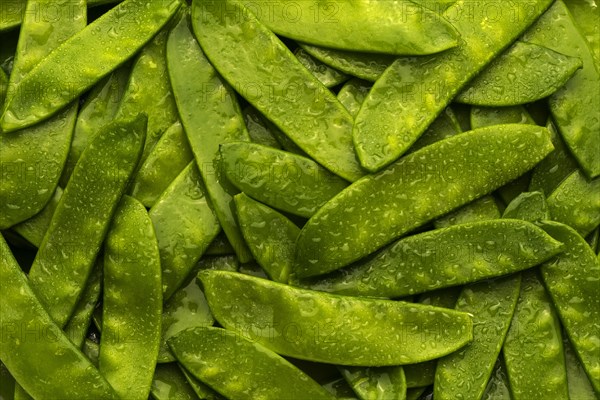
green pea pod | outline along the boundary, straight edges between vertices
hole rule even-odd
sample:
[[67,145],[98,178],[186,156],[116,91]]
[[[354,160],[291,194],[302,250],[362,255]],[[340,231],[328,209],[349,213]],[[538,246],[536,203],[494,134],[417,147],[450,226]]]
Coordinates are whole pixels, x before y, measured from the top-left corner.
[[333,174],[310,159],[279,150],[251,143],[239,142],[220,145],[220,150],[223,171],[228,180],[244,193],[275,208],[297,215],[309,218],[324,204],[349,185],[347,182]]
[[520,296],[516,308],[504,345],[503,349],[511,390],[514,400],[529,399],[550,400],[569,399],[563,348],[559,321],[551,301],[535,270],[523,272]]
[[[0,126],[6,132],[14,131],[37,123],[54,115],[133,55],[144,45],[165,25],[181,4],[179,0],[162,0],[149,3],[142,0],[127,0],[112,9],[68,40],[42,60],[31,72],[24,77],[15,89],[15,96],[7,100]],[[37,92],[41,82],[46,92],[40,96]]]
[[84,342],[82,347],[82,351],[85,355],[92,363],[93,365],[97,367],[98,366],[99,348],[99,344],[91,340],[86,338]]
[[151,393],[153,398],[157,400],[199,400],[199,398],[194,391],[192,387],[188,382],[176,363],[171,363],[167,364],[160,364],[156,366],[155,372],[152,384]]
[[585,37],[590,46],[594,58],[597,66],[600,66],[600,27],[597,22],[600,20],[600,9],[596,3],[590,3],[585,0],[571,0],[564,4],[566,4],[579,30]]
[[294,53],[299,62],[307,69],[325,86],[329,88],[335,87],[349,79],[348,75],[334,69],[314,58],[301,48],[298,48]]
[[134,120],[123,121],[118,120],[106,126],[94,138],[82,155],[62,196],[29,273],[30,285],[59,326],[64,326],[73,310],[84,287],[109,226],[113,214],[139,159],[143,146],[146,127],[146,117],[140,116]]
[[247,106],[242,111],[247,129],[252,142],[277,149],[281,149],[281,146],[277,139],[274,135],[272,131],[258,111],[251,106]]
[[[188,17],[184,15],[170,34],[167,44],[167,52],[169,72],[180,117],[197,164],[216,214],[223,229],[241,262],[251,261],[251,254],[245,244],[240,230],[235,220],[233,208],[233,196],[239,192],[223,175],[221,158],[219,154],[219,145],[234,141],[250,141],[234,92],[221,78],[205,56],[193,36],[188,26]],[[197,78],[190,81],[189,76],[194,76]],[[198,99],[203,99],[200,104]]]
[[598,142],[600,138],[600,98],[595,90],[589,90],[600,86],[600,67],[595,64],[592,54],[584,36],[580,33],[563,1],[559,0],[549,9],[523,37],[525,41],[541,45],[567,55],[580,58],[583,62],[583,69],[579,71],[558,91],[549,98],[549,107],[559,131],[567,146],[587,176],[593,178],[600,175],[600,151],[598,151]]
[[406,379],[402,367],[360,368],[362,367],[339,367],[343,376],[361,400],[395,399],[400,400],[406,400]]
[[490,194],[474,201],[444,216],[434,221],[434,225],[436,229],[446,228],[451,226],[473,222],[500,218],[500,212],[494,198]]
[[[472,326],[470,318],[467,314],[450,310],[402,302],[339,296],[296,288],[262,279],[231,272],[217,271],[204,271],[199,274],[211,311],[221,325],[236,332],[249,335],[259,343],[280,354],[297,358],[340,365],[359,366],[389,366],[419,362],[440,357],[456,350],[472,340]],[[338,329],[342,324],[352,329]],[[230,307],[234,298],[236,307]]]
[[411,153],[439,141],[450,137],[462,132],[461,128],[452,109],[448,107],[439,115],[423,134],[411,147],[407,153]]
[[[553,149],[546,128],[522,125],[503,125],[471,131],[437,142],[405,157],[381,172],[364,178],[348,187],[323,206],[305,225],[298,239],[295,266],[295,273],[300,277],[318,275],[338,269],[371,253],[386,244],[420,226],[498,188],[529,170]],[[478,174],[470,173],[475,168]]]
[[23,12],[25,8],[27,1],[25,0],[15,0],[2,5],[2,12],[0,12],[0,32],[14,28],[20,25],[22,18]]
[[600,178],[589,180],[578,170],[567,177],[549,196],[547,200],[550,214],[553,220],[566,224],[574,228],[582,237],[588,234],[600,224]]
[[492,62],[483,72],[476,76],[468,85],[453,101],[480,106],[496,106],[503,107],[529,103],[542,99],[551,95],[563,86],[583,65],[580,58],[568,56],[538,45],[518,41]]
[[512,400],[506,369],[502,358],[499,358],[488,383],[485,391],[481,399],[484,400]]
[[5,400],[13,400],[13,398],[15,387],[15,381],[14,379],[4,364],[0,362],[0,399]]
[[188,144],[186,135],[180,122],[177,122],[165,131],[142,164],[131,186],[131,195],[137,199],[147,207],[152,207],[160,196],[193,159],[193,154]]
[[162,273],[163,297],[166,302],[176,290],[183,285],[196,264],[210,244],[220,231],[220,227],[214,211],[207,197],[205,188],[195,162],[191,162],[162,194],[150,211],[149,215],[154,225],[160,254]]
[[195,377],[205,383],[224,396],[235,399],[254,399],[258,398],[275,400],[300,398],[321,399],[333,399],[323,388],[286,360],[256,342],[251,341],[236,333],[218,328],[198,327],[188,329],[169,339],[168,343],[179,362]]
[[[434,120],[469,81],[534,22],[552,2],[552,0],[537,0],[526,3],[516,2],[509,5],[510,11],[498,13],[496,19],[489,18],[488,3],[459,0],[442,14],[457,28],[462,38],[460,46],[435,56],[398,58],[386,71],[375,84],[357,116],[353,134],[356,150],[362,166],[370,171],[376,171],[388,165],[405,153]],[[521,16],[515,20],[514,15]]]
[[354,118],[357,115],[372,85],[365,81],[355,78],[353,78],[342,87],[338,93],[337,97],[340,102]]
[[181,371],[197,396],[201,399],[212,400],[221,400],[225,398],[205,384],[197,379],[183,367],[179,364]]
[[[263,25],[238,1],[228,0],[217,3],[197,0],[192,3],[192,21],[195,34],[206,55],[225,79],[251,104],[268,118],[305,152],[326,168],[345,179],[352,181],[364,175],[356,157],[352,140],[353,119],[332,93],[319,82],[293,55],[287,48],[268,28]],[[225,18],[231,10],[244,16],[243,20]],[[256,60],[256,54],[268,54],[268,62]],[[221,7],[227,7],[228,13],[222,13]]]
[[243,193],[235,196],[235,201],[238,220],[245,239],[254,257],[262,268],[266,271],[269,277],[276,282],[287,283],[292,266],[296,240],[300,230],[297,226],[283,215],[268,207],[250,198]]
[[474,129],[501,124],[521,124],[536,125],[534,120],[528,112],[523,106],[517,105],[518,106],[504,107],[471,107],[470,120],[471,125]]
[[53,196],[43,209],[37,214],[31,218],[16,225],[12,229],[24,238],[31,244],[36,247],[39,248],[42,242],[44,236],[51,222],[51,220],[62,196],[63,191],[58,185]]
[[519,296],[521,281],[521,276],[517,274],[496,280],[477,283],[464,288],[454,309],[472,314],[474,325],[474,340],[462,349],[439,360],[435,374],[434,395],[437,400],[452,399],[481,399],[501,349],[512,319]]
[[35,398],[61,397],[67,399],[118,399],[117,395],[108,383],[91,363],[73,344],[51,318],[30,287],[26,277],[20,269],[3,237],[0,235],[0,311],[0,320],[2,324],[3,343],[0,347],[0,358],[22,387]]
[[567,337],[567,335],[563,333],[563,343],[565,354],[565,359],[569,392],[570,399],[591,400],[597,400],[594,390],[588,377],[580,362],[574,349]]
[[353,296],[366,296],[395,298],[473,282],[518,272],[535,266],[558,254],[562,249],[562,245],[532,223],[516,220],[491,220],[458,225],[414,235],[400,240],[371,257],[354,265],[321,278],[309,281],[304,284],[312,289]]
[[598,324],[591,322],[600,320],[600,296],[598,291],[597,278],[600,272],[600,262],[582,237],[573,229],[566,225],[554,222],[544,222],[541,226],[549,234],[565,243],[565,252],[544,264],[541,268],[543,280],[554,303],[571,342],[596,392],[600,393],[600,345],[596,339],[600,336],[600,328]]
[[503,218],[518,219],[533,222],[535,221],[548,220],[549,216],[548,205],[542,192],[525,192],[522,193],[509,203],[503,213]]

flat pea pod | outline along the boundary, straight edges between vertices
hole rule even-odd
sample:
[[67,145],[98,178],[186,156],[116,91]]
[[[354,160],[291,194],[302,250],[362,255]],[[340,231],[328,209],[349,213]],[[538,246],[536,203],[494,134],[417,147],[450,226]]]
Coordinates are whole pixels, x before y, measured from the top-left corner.
[[573,229],[566,225],[547,221],[540,226],[550,234],[565,243],[565,252],[541,266],[543,280],[552,299],[571,342],[596,392],[600,394],[600,345],[596,339],[600,336],[600,296],[598,292],[597,278],[600,272],[600,262],[582,237]]
[[183,170],[193,159],[193,154],[189,146],[185,132],[180,122],[176,122],[167,129],[149,153],[147,157],[143,162],[137,173],[131,186],[131,195],[137,199],[147,207],[152,207],[156,202],[160,196]]
[[3,3],[1,7],[0,18],[0,32],[11,29],[17,27],[21,23],[22,19],[22,15],[26,5],[27,1],[25,0],[10,1],[12,2]]
[[522,279],[521,290],[514,315],[503,348],[503,353],[506,364],[511,390],[514,400],[529,399],[550,400],[569,399],[563,348],[559,321],[551,301],[535,269],[522,273]]
[[514,124],[523,124],[536,125],[535,122],[531,116],[523,106],[517,105],[518,106],[502,107],[471,107],[470,122],[473,129],[496,125],[509,123]]
[[238,220],[245,239],[254,257],[258,263],[267,273],[270,278],[276,282],[287,283],[292,266],[296,240],[300,232],[300,228],[283,215],[241,193],[234,197]]
[[[177,10],[181,4],[179,0],[156,1],[149,4],[142,0],[127,0],[112,9],[68,40],[42,60],[31,72],[24,77],[15,89],[15,96],[7,100],[0,124],[1,128],[6,132],[17,130],[37,123],[54,115],[134,54],[154,36]],[[28,96],[27,93],[36,93],[41,81],[48,95],[43,96]]]
[[434,228],[439,229],[461,224],[478,221],[496,219],[500,219],[500,212],[493,196],[487,195],[476,200],[434,221]]
[[[66,399],[118,399],[117,395],[108,383],[84,355],[69,340],[48,314],[32,290],[3,237],[0,235],[0,309],[0,319],[3,329],[3,344],[0,348],[0,358],[10,372],[24,389],[35,398],[46,398],[50,396],[59,396]],[[32,336],[29,327],[35,327],[35,336]],[[43,355],[43,362],[40,362],[40,355]]]
[[570,399],[591,400],[597,400],[594,390],[588,377],[581,363],[566,334],[563,333],[563,345],[565,353],[565,359]]
[[133,120],[122,121],[118,120],[106,126],[95,137],[82,155],[62,196],[29,273],[30,285],[59,326],[63,326],[72,312],[83,289],[110,224],[111,219],[129,180],[138,162],[143,146],[147,121],[143,115]]
[[494,106],[503,107],[529,103],[542,99],[551,95],[563,86],[583,65],[581,59],[568,56],[535,44],[518,41],[497,58],[484,70],[472,80],[453,101],[480,106]]
[[588,234],[600,224],[600,178],[588,180],[581,171],[577,170],[567,177],[547,198],[549,212],[552,219],[559,222],[566,224],[574,228],[582,237]]
[[503,218],[527,220],[531,222],[544,220],[548,220],[550,216],[549,217],[548,205],[542,192],[523,192],[508,204],[503,214]]
[[434,230],[404,238],[363,261],[344,269],[320,278],[308,281],[302,285],[313,289],[345,295],[383,297],[395,298],[473,282],[518,272],[538,265],[559,253],[562,249],[562,245],[532,223],[516,220],[489,220],[458,225]]
[[99,357],[99,370],[119,395],[126,399],[147,399],[149,395],[159,348],[162,307],[161,267],[157,242],[152,223],[144,206],[136,200],[128,196],[124,196],[115,214],[105,242],[102,335]]
[[14,379],[4,364],[0,362],[0,400],[13,400],[14,393],[15,387],[15,381]]
[[[353,119],[330,91],[326,88],[300,63],[280,40],[266,27],[262,24],[239,2],[231,0],[221,2],[207,1],[194,1],[192,5],[192,22],[195,34],[206,55],[221,74],[245,99],[270,120],[297,145],[319,163],[342,178],[352,181],[364,175],[356,157],[352,140]],[[245,16],[242,20],[226,18],[226,13],[221,12],[223,7]],[[254,54],[269,54],[269,63],[258,62]]]
[[225,399],[220,394],[212,389],[207,385],[197,379],[189,372],[185,368],[180,365],[181,371],[197,396],[201,399],[206,400],[216,400]]
[[523,37],[524,41],[541,45],[564,54],[580,58],[583,62],[583,69],[579,71],[559,90],[550,97],[548,101],[551,113],[562,137],[576,160],[589,178],[600,176],[600,153],[599,149],[600,133],[600,97],[595,89],[600,86],[600,67],[595,64],[592,54],[585,39],[578,29],[572,17],[563,1],[555,1],[552,6]]
[[589,44],[597,66],[600,66],[600,27],[597,22],[600,18],[600,9],[597,4],[593,2],[591,3],[586,0],[569,0],[566,4],[577,26],[586,39]]
[[310,71],[323,85],[329,88],[335,87],[349,79],[348,75],[334,69],[314,58],[301,48],[298,48],[294,53],[296,57],[304,67]]
[[522,277],[518,274],[491,281],[486,281],[467,286],[462,291],[456,304],[455,310],[467,312],[473,316],[474,328],[474,340],[462,349],[439,360],[435,374],[434,393],[436,400],[453,399],[472,399],[479,400],[483,395],[501,349],[512,319],[519,296]]
[[220,225],[207,196],[203,182],[195,162],[191,162],[179,175],[164,192],[151,209],[149,214],[154,226],[158,242],[162,271],[163,299],[168,300],[177,289],[182,286],[197,262],[220,231]]
[[53,196],[43,209],[37,214],[31,218],[13,226],[13,230],[35,247],[39,248],[43,240],[43,238],[51,222],[54,213],[58,205],[63,193],[63,189],[57,186]]
[[[223,175],[219,146],[232,141],[250,141],[235,94],[232,89],[218,74],[203,53],[188,26],[188,17],[186,13],[180,20],[169,36],[167,43],[167,52],[169,73],[180,117],[199,170],[205,184],[207,192],[223,230],[232,244],[236,254],[242,263],[250,261],[252,256],[245,244],[234,214],[233,196],[240,192]],[[189,76],[196,76],[195,80],[189,80]],[[199,99],[204,100],[198,104]]]
[[167,342],[180,363],[195,377],[228,398],[236,400],[261,398],[274,400],[299,398],[322,399],[333,399],[323,388],[286,360],[264,347],[260,343],[251,341],[236,333],[218,328],[198,327],[188,329],[179,333]]
[[[434,120],[469,81],[534,22],[552,2],[551,0],[537,0],[526,3],[510,3],[511,12],[502,13],[492,20],[488,17],[487,4],[460,0],[447,9],[442,15],[456,27],[462,37],[459,46],[439,55],[420,57],[405,57],[397,59],[375,83],[356,118],[353,134],[356,150],[362,166],[372,172],[380,170],[405,153]],[[513,21],[515,13],[522,17]],[[468,8],[468,18],[465,12]]]
[[[377,174],[366,177],[348,187],[327,203],[313,216],[303,228],[297,243],[295,273],[300,277],[318,275],[340,268],[367,255],[409,231],[476,199],[511,181],[530,169],[553,149],[546,128],[522,125],[503,125],[471,131],[437,142],[407,156]],[[469,172],[473,167],[479,171],[476,175]]]
[[343,376],[361,400],[378,400],[383,399],[406,400],[406,380],[402,367],[383,367],[379,368],[373,367],[366,368],[356,367],[339,367]]
[[252,142],[277,149],[281,149],[281,146],[277,139],[273,134],[270,128],[266,123],[258,111],[249,105],[242,110],[246,126]]
[[485,391],[481,399],[484,400],[512,400],[506,368],[502,358],[499,358],[495,366]]
[[198,400],[199,398],[196,394],[193,389],[176,363],[171,363],[167,364],[160,364],[156,366],[154,377],[151,390],[152,397],[157,400]]
[[372,86],[372,84],[357,78],[353,78],[342,87],[338,93],[337,97],[340,102],[354,118],[357,115],[363,102]]
[[228,180],[244,193],[277,209],[308,218],[315,214],[320,207],[348,186],[347,182],[325,169],[311,159],[283,151],[247,142],[226,143],[220,146],[220,151],[223,171]]
[[[217,271],[203,271],[198,276],[203,285],[210,308],[217,321],[223,326],[236,332],[251,334],[253,339],[279,354],[302,359],[339,365],[360,366],[389,366],[419,362],[440,357],[460,348],[472,340],[472,325],[470,317],[464,313],[411,303],[340,296],[292,287],[267,280],[231,272]],[[231,307],[231,299],[236,299],[236,307]],[[338,330],[340,324],[351,328]]]
[[411,153],[439,141],[450,137],[462,132],[460,125],[452,109],[448,107],[441,113],[415,143],[411,147],[407,153]]

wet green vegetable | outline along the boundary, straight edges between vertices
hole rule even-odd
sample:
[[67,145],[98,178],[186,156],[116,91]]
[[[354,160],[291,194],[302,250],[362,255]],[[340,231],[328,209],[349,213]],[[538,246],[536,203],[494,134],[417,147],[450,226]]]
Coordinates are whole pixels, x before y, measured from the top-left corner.
[[495,366],[485,391],[481,399],[484,400],[511,400],[512,398],[510,390],[506,368],[502,359],[500,357]]
[[439,229],[461,224],[478,221],[496,219],[500,219],[500,212],[496,203],[496,201],[492,196],[488,195],[483,197],[468,204],[434,221],[434,225],[436,229]]
[[471,126],[475,129],[483,127],[510,123],[536,125],[535,122],[531,116],[523,106],[511,106],[509,107],[472,107],[470,116]]
[[99,256],[86,284],[86,286],[73,313],[64,328],[64,332],[75,345],[77,347],[81,347],[84,343],[87,333],[92,321],[92,316],[100,298],[102,288],[103,272],[103,258]]
[[296,57],[304,67],[310,71],[325,87],[332,88],[348,80],[350,78],[345,74],[330,67],[313,57],[300,47],[294,53]]
[[503,214],[503,218],[508,218],[525,220],[531,222],[545,220],[549,219],[548,205],[542,192],[524,192],[515,198],[512,202],[508,204]]
[[375,367],[364,368],[356,367],[340,367],[341,374],[351,386],[355,393],[363,400],[393,399],[402,400],[406,399],[406,380],[402,367],[383,367],[379,368]]
[[12,227],[12,229],[34,246],[39,248],[42,242],[44,236],[51,222],[54,213],[58,205],[63,193],[63,189],[57,187],[53,196],[43,209],[37,214],[31,218],[23,222]]
[[372,84],[368,82],[356,78],[352,79],[343,86],[338,93],[337,97],[340,102],[354,118],[357,115],[368,93],[372,86]]
[[154,375],[151,391],[152,396],[157,400],[199,400],[193,389],[186,379],[182,372],[176,363],[170,363],[168,364],[161,364],[157,365]]
[[565,334],[563,332],[563,344],[565,352],[565,359],[569,392],[570,399],[593,400],[597,399],[590,381],[577,356],[571,344]]

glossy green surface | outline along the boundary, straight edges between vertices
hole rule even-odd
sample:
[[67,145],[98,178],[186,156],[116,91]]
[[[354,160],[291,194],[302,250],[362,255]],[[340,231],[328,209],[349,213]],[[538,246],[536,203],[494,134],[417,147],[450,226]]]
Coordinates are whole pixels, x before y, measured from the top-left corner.
[[[223,76],[243,97],[277,126],[303,150],[318,162],[336,174],[350,181],[356,180],[364,174],[357,160],[352,141],[352,131],[353,119],[330,91],[326,88],[302,65],[276,36],[250,14],[237,1],[227,0],[219,4],[245,16],[242,20],[226,18],[212,2],[194,1],[192,7],[192,21],[195,34],[206,55]],[[257,54],[268,54],[268,61],[255,59]]]
[[321,399],[333,399],[327,391],[286,360],[261,345],[233,332],[217,328],[198,327],[182,331],[167,342],[180,363],[194,376],[228,398],[253,400],[258,398],[275,400],[300,398]]
[[338,93],[337,97],[340,102],[354,118],[357,115],[372,85],[371,83],[361,80],[357,78],[353,78],[342,87]]
[[0,235],[0,309],[0,321],[2,325],[3,343],[0,347],[0,358],[11,373],[25,390],[36,398],[46,398],[50,392],[54,396],[71,399],[117,399],[118,396],[98,371],[82,353],[77,349],[52,320],[28,284],[27,278],[21,271],[3,237]]
[[361,400],[375,400],[386,399],[405,400],[407,388],[403,368],[401,367],[366,367],[340,367],[340,372]]
[[501,124],[505,124],[509,123],[514,124],[523,124],[536,125],[534,120],[523,106],[516,105],[518,106],[502,107],[471,107],[470,120],[472,128],[474,129]]
[[563,86],[583,65],[580,58],[568,56],[538,45],[518,41],[492,62],[483,72],[476,76],[454,100],[463,103],[481,106],[511,106],[533,102],[551,95]]
[[26,6],[27,0],[15,0],[2,5],[2,11],[0,14],[0,31],[8,30],[17,27],[21,23],[22,19],[22,14]]
[[[530,169],[551,151],[552,147],[547,130],[540,127],[520,125],[503,125],[476,130],[455,136],[428,146],[403,158],[377,174],[366,177],[351,185],[323,206],[305,225],[298,240],[295,267],[295,273],[302,277],[321,274],[340,268],[369,254],[393,240],[430,221],[478,198],[511,181]],[[473,174],[474,168],[479,173]]]
[[249,105],[242,110],[246,126],[252,142],[277,149],[281,149],[281,145],[273,133],[271,127],[266,122],[261,114],[255,109]]
[[239,142],[220,145],[220,152],[223,171],[228,180],[244,193],[277,209],[308,218],[315,214],[320,207],[348,186],[347,182],[327,170],[309,158],[303,157],[287,152],[251,143]]
[[508,204],[503,214],[503,218],[518,219],[534,222],[535,221],[548,220],[549,216],[548,205],[542,192],[523,192]]
[[170,363],[168,364],[160,364],[156,366],[151,391],[152,397],[157,400],[195,400],[199,399],[176,363]]
[[[223,80],[204,55],[189,28],[187,15],[184,15],[170,34],[167,43],[167,58],[171,81],[181,121],[219,222],[241,262],[251,261],[251,255],[245,244],[234,214],[233,196],[239,192],[222,174],[221,159],[218,146],[233,141],[250,141],[234,91]],[[197,78],[190,81],[189,76],[194,76]]]
[[476,200],[434,221],[434,227],[437,229],[446,228],[452,226],[471,222],[494,219],[500,219],[500,212],[496,203],[496,201],[491,195],[487,195]]
[[600,19],[600,8],[596,2],[587,0],[569,0],[565,3],[573,18],[578,29],[585,37],[591,49],[597,66],[600,66],[600,24],[597,23]]
[[335,87],[349,79],[349,76],[333,68],[332,68],[313,57],[300,47],[294,53],[299,62],[307,69],[325,86],[329,88]]
[[213,400],[226,399],[208,386],[197,379],[182,366],[180,364],[180,369],[193,390],[200,399]]
[[[18,85],[15,96],[7,101],[0,125],[4,131],[13,131],[39,122],[55,114],[129,58],[156,34],[180,6],[179,0],[167,0],[148,3],[143,0],[127,0],[115,7],[68,40],[61,46],[42,60]],[[41,81],[46,91],[54,95],[30,96],[26,93],[35,93]],[[63,60],[70,60],[66,64]]]
[[55,321],[61,326],[65,324],[77,303],[110,224],[111,219],[129,180],[139,160],[143,146],[146,126],[146,118],[141,116],[133,120],[118,120],[106,126],[94,138],[82,155],[62,196],[29,273],[29,277],[32,288]]
[[565,353],[565,359],[567,374],[568,386],[570,399],[593,400],[597,400],[597,399],[590,381],[569,340],[563,332],[563,345]]
[[206,190],[195,162],[191,162],[179,175],[164,192],[152,208],[149,214],[154,226],[159,248],[162,272],[163,297],[165,301],[183,284],[204,252],[220,231],[219,222],[207,197]]
[[499,358],[495,366],[484,393],[481,399],[484,400],[512,400],[506,369],[502,358]]
[[462,132],[460,125],[452,109],[448,107],[440,114],[419,138],[410,148],[407,153],[408,154],[439,141],[450,137]]
[[42,242],[44,236],[51,222],[51,220],[62,196],[63,190],[57,186],[53,196],[43,209],[38,214],[27,220],[12,227],[12,229],[34,246],[39,248]]
[[[531,2],[511,4],[512,12],[498,13],[495,19],[488,18],[487,3],[459,0],[444,12],[443,16],[447,17],[461,35],[459,46],[439,55],[420,57],[405,57],[397,59],[376,82],[356,118],[353,134],[356,150],[362,166],[370,171],[377,171],[391,163],[407,151],[459,91],[483,68],[526,29],[551,4],[552,0],[536,0]],[[522,17],[515,21],[512,16],[515,12]],[[464,7],[469,7],[469,13],[464,13]]]
[[[253,339],[279,354],[313,361],[352,366],[385,366],[420,362],[440,357],[462,347],[472,339],[472,324],[468,314],[433,307],[401,302],[340,296],[296,288],[262,279],[235,273],[219,271],[206,271],[199,274],[210,307],[217,321],[226,328],[236,332],[250,334]],[[341,325],[348,328],[339,329]]]
[[514,220],[492,220],[463,224],[419,234],[402,239],[372,256],[349,267],[307,282],[306,286],[316,290],[354,296],[399,297],[426,292],[441,288],[459,285],[509,274],[533,267],[551,258],[562,250],[561,243],[553,239],[542,230],[529,222]]

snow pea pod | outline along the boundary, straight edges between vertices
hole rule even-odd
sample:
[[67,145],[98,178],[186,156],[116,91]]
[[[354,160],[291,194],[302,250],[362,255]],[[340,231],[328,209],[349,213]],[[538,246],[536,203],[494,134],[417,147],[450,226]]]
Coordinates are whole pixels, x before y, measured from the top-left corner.
[[518,106],[502,107],[471,107],[470,122],[473,129],[477,129],[483,127],[509,123],[514,124],[523,124],[536,125],[535,122],[531,116],[523,106],[517,105]]
[[500,218],[500,212],[494,198],[490,195],[488,195],[476,200],[445,216],[434,221],[434,227],[438,229],[466,223],[485,220],[498,219]]
[[406,381],[402,367],[382,367],[378,368],[374,367],[365,368],[359,367],[339,367],[343,376],[361,400],[370,400],[387,399],[406,400],[406,390],[407,392]]
[[522,193],[509,203],[503,213],[503,218],[519,219],[533,222],[535,221],[548,220],[549,216],[548,205],[542,192],[525,192]]
[[270,128],[258,111],[251,106],[247,106],[242,111],[245,123],[252,142],[277,149],[281,149],[281,146],[277,139],[273,134]]
[[570,340],[596,392],[600,393],[600,345],[597,339],[600,337],[600,299],[597,282],[600,271],[600,262],[582,237],[573,229],[566,225],[554,222],[545,222],[540,226],[554,237],[565,243],[565,252],[541,266],[543,280],[553,301]]
[[477,283],[464,288],[456,304],[455,310],[467,312],[473,316],[474,328],[474,340],[462,349],[439,360],[435,374],[434,395],[436,400],[453,399],[472,399],[479,400],[483,395],[501,349],[512,319],[520,292],[521,276],[517,274],[496,280]]
[[[198,276],[203,285],[210,308],[217,321],[226,328],[251,337],[255,341],[280,354],[313,361],[352,366],[386,366],[420,362],[440,357],[460,348],[472,340],[472,325],[470,317],[464,313],[422,305],[386,300],[358,298],[334,295],[296,288],[266,280],[236,273],[220,271],[203,271]],[[236,299],[235,308],[231,306],[231,299]],[[337,329],[342,325],[348,329]]]
[[579,71],[559,90],[549,98],[549,105],[551,113],[562,137],[582,169],[589,178],[600,176],[600,96],[597,88],[600,87],[600,67],[595,64],[592,54],[585,39],[577,28],[566,6],[562,0],[557,0],[552,6],[523,37],[524,41],[541,45],[564,54],[580,58],[583,62],[583,69]]
[[538,45],[518,41],[497,58],[481,73],[474,78],[468,85],[453,101],[480,106],[498,106],[502,107],[511,106],[533,102],[551,95],[563,86],[583,65],[580,58],[568,56]]
[[186,135],[180,122],[176,122],[167,129],[149,153],[147,157],[143,162],[131,186],[131,195],[137,199],[147,207],[152,207],[160,196],[193,159],[193,154],[188,144]]
[[188,329],[179,333],[167,342],[180,363],[195,377],[230,399],[245,399],[252,400],[257,398],[278,400],[299,398],[322,399],[332,399],[332,396],[319,385],[290,363],[257,342],[253,342],[233,332],[218,328],[199,327]]
[[559,321],[550,299],[535,270],[523,272],[521,290],[514,315],[505,341],[503,349],[511,390],[514,400],[529,399],[550,400],[569,399],[563,348]]
[[16,1],[3,2],[0,6],[0,32],[14,28],[20,25],[22,20],[22,16],[26,6],[27,0],[14,0]]
[[600,224],[600,178],[588,180],[581,171],[577,170],[565,179],[548,197],[547,201],[551,218],[556,221],[566,224],[574,228],[582,237],[588,234]]
[[312,289],[353,296],[400,297],[447,287],[459,285],[509,274],[533,267],[551,258],[562,250],[561,243],[555,240],[539,228],[528,222],[516,220],[491,220],[458,225],[414,235],[400,240],[371,257],[347,268],[306,283]]
[[486,388],[486,390],[481,398],[483,400],[512,400],[506,369],[502,358],[499,358]]
[[256,201],[241,193],[234,197],[238,220],[245,239],[254,257],[259,264],[267,273],[270,278],[276,282],[287,283],[292,266],[296,240],[300,230],[294,223],[278,212]]
[[206,400],[221,400],[225,399],[225,398],[205,384],[197,379],[189,372],[183,367],[179,364],[181,371],[197,396],[201,399]]
[[176,363],[170,363],[168,364],[160,364],[156,366],[154,377],[151,390],[152,397],[157,400],[200,400]]
[[13,400],[14,393],[15,387],[15,381],[14,379],[4,364],[0,362],[0,399],[5,400]]
[[563,345],[565,353],[565,357],[569,394],[571,400],[579,399],[582,400],[597,400],[594,390],[588,377],[579,360],[573,347],[569,341],[566,334],[563,333]]
[[494,20],[488,17],[488,3],[459,0],[443,13],[457,29],[462,37],[459,46],[439,55],[420,57],[405,57],[397,59],[376,82],[357,117],[353,133],[356,150],[362,166],[370,171],[376,171],[388,165],[405,153],[461,89],[496,56],[509,45],[540,16],[553,0],[537,0],[525,3],[517,2],[505,6],[511,11],[499,12]]
[[[168,67],[179,115],[213,207],[222,228],[242,263],[250,261],[252,256],[245,244],[234,214],[233,196],[240,192],[223,175],[221,158],[219,152],[219,145],[234,141],[250,141],[235,94],[213,67],[203,53],[188,26],[188,16],[184,15],[170,34],[167,43]],[[190,82],[189,76],[196,76]]]
[[307,69],[325,86],[329,88],[335,87],[349,79],[349,76],[332,68],[311,56],[306,51],[299,47],[294,53],[299,62]]
[[62,196],[29,273],[30,285],[55,321],[61,326],[66,323],[73,310],[84,287],[107,231],[113,214],[139,159],[143,147],[146,124],[145,116],[140,116],[134,120],[114,121],[99,132],[82,155]]
[[338,93],[337,97],[340,102],[354,118],[357,115],[372,85],[365,81],[355,78],[353,78],[342,87]]
[[164,192],[149,212],[156,234],[159,248],[162,271],[163,299],[167,301],[177,289],[182,286],[197,262],[220,231],[220,227],[216,216],[206,194],[206,190],[195,162],[191,162],[179,175]]
[[579,30],[585,37],[590,46],[594,58],[597,66],[600,66],[600,27],[597,22],[600,20],[600,9],[596,3],[585,0],[569,0],[566,4]]
[[91,363],[73,344],[51,318],[32,290],[3,237],[0,235],[0,309],[0,320],[2,324],[2,346],[0,346],[0,358],[10,372],[29,394],[37,398],[59,397],[67,399],[118,399],[117,395],[108,383]]
[[[15,96],[7,100],[0,124],[1,128],[6,132],[14,131],[37,123],[55,114],[115,69],[136,52],[154,36],[177,10],[181,4],[179,0],[162,0],[149,3],[142,0],[127,0],[112,9],[68,40],[42,60],[31,72],[24,77],[15,89]],[[42,81],[45,90],[42,95],[31,96],[30,93],[36,93]]]
[[441,113],[415,143],[411,147],[406,154],[409,154],[422,148],[444,139],[448,138],[462,132],[460,125],[452,109],[448,107]]
[[66,334],[76,347],[81,348],[85,340],[87,332],[92,320],[92,315],[100,298],[103,274],[103,258],[99,257],[92,271],[85,288],[78,303],[64,328]]
[[[330,91],[326,88],[300,63],[280,40],[266,27],[262,24],[238,1],[227,0],[219,3],[208,1],[194,1],[192,5],[192,21],[195,34],[206,55],[225,79],[251,104],[268,118],[305,152],[326,168],[345,179],[352,181],[364,175],[356,157],[352,140],[353,119]],[[220,10],[222,6],[245,17],[241,20],[228,18]],[[255,54],[269,54],[269,62],[257,62]]]
[[347,182],[322,167],[313,160],[290,153],[251,143],[239,142],[220,145],[223,172],[229,181],[246,194],[275,208],[297,215],[309,218],[324,204],[349,185]]
[[[313,216],[303,228],[297,243],[295,273],[300,277],[323,274],[347,265],[367,255],[409,231],[476,199],[511,181],[530,169],[553,149],[546,128],[522,125],[502,125],[467,132],[435,143],[409,155],[377,174],[366,177],[348,187],[327,203]],[[474,168],[479,172],[475,175],[470,173]]]
[[54,213],[58,205],[63,193],[63,191],[58,185],[53,196],[43,209],[33,217],[19,224],[15,225],[12,229],[34,246],[39,248],[42,242],[44,236],[49,226]]

